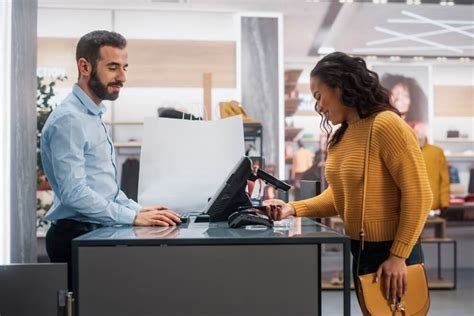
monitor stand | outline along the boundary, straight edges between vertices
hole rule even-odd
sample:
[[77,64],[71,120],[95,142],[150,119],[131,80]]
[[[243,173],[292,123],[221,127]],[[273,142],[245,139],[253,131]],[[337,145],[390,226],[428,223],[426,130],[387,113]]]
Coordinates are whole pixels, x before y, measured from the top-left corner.
[[206,214],[201,214],[197,216],[196,217],[194,221],[196,223],[210,222],[210,216]]

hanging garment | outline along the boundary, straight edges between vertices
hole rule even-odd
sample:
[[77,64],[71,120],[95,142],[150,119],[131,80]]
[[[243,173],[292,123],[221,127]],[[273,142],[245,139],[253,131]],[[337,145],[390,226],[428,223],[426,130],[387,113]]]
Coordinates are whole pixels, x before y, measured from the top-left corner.
[[158,111],[158,115],[159,117],[168,118],[178,119],[195,120],[203,120],[202,117],[198,117],[191,114],[176,110],[177,109],[171,108],[159,108]]
[[127,160],[123,163],[122,168],[121,185],[121,189],[127,196],[129,198],[137,202],[138,196],[138,192],[139,170],[139,163],[138,159],[134,158],[127,158]]

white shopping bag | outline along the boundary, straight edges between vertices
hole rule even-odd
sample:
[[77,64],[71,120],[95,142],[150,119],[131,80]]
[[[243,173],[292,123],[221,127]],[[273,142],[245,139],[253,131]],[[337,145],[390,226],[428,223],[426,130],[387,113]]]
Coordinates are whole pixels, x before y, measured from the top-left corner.
[[164,205],[178,212],[194,211],[199,212],[203,210],[209,198],[213,196],[216,191],[232,169],[245,152],[242,116],[234,116],[226,119],[214,121],[195,121],[164,118],[145,118],[143,143],[141,153],[138,196],[138,202],[144,206],[156,204]]

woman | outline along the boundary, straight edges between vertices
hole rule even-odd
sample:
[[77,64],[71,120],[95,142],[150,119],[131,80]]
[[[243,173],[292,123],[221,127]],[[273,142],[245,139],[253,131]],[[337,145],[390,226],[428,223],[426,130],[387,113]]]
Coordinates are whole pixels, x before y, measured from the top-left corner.
[[288,203],[274,199],[266,201],[265,205],[274,205],[278,207],[267,208],[267,215],[277,220],[292,216],[322,217],[340,215],[344,222],[346,232],[351,238],[351,249],[354,259],[353,263],[354,279],[356,274],[356,260],[359,254],[359,236],[363,191],[363,173],[369,128],[373,123],[369,159],[369,170],[366,207],[364,219],[365,237],[364,249],[360,257],[359,275],[376,272],[382,283],[387,299],[393,301],[407,291],[407,264],[419,263],[419,249],[415,244],[423,228],[431,203],[432,197],[422,155],[416,138],[413,132],[400,116],[398,110],[391,105],[389,92],[380,85],[377,74],[367,69],[364,59],[349,56],[340,52],[335,52],[324,57],[311,72],[310,85],[311,91],[316,101],[315,110],[323,116],[322,127],[330,134],[332,125],[341,125],[332,135],[329,141],[326,168],[328,187],[321,195],[306,200]]
[[386,74],[382,76],[381,82],[382,86],[391,91],[392,95],[392,103],[400,112],[405,121],[412,127],[420,123],[426,124],[428,121],[428,110],[427,97],[418,83],[415,79],[395,74]]

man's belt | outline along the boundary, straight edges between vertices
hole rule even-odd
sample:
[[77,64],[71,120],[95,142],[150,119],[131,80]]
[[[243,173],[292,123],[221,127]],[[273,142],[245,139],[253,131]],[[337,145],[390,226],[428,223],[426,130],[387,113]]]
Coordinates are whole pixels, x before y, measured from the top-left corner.
[[94,223],[86,222],[82,222],[69,219],[59,219],[61,220],[54,221],[53,224],[54,225],[60,228],[87,232],[103,227],[103,225]]

